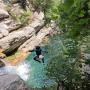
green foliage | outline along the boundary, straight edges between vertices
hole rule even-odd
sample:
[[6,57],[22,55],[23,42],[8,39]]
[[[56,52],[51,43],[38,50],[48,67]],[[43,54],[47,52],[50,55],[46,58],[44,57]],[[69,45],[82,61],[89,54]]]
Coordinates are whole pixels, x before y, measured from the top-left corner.
[[[70,2],[71,5],[70,4],[68,8],[68,4],[69,2],[64,2],[63,6],[61,2],[61,7],[59,7],[61,10],[61,19],[60,17],[61,21],[60,23],[62,27],[62,28],[66,29],[67,27],[68,36],[72,38],[72,37],[75,38],[79,37],[80,40],[83,36],[87,36],[87,33],[89,36],[90,32],[89,28],[90,30],[89,25],[90,20],[89,17],[90,17],[88,11],[89,10],[88,3],[90,3],[90,1],[88,0],[83,0],[85,1],[79,0],[71,0],[74,2]],[[63,16],[64,14],[64,18]]]
[[25,25],[29,23],[28,22],[30,19],[31,14],[32,15],[31,11],[24,11],[24,12],[18,15],[17,15],[14,13],[10,12],[11,16],[11,19],[12,17],[15,21],[20,22],[20,23]]
[[[90,53],[89,50],[90,52],[89,48],[90,42],[88,37],[90,36],[90,0],[30,0],[32,3],[35,9],[39,9],[43,11],[45,15],[45,19],[46,21],[49,20],[49,21],[52,20],[56,21],[63,33],[60,37],[60,35],[54,36],[50,42],[47,47],[49,53],[50,59],[50,61],[47,66],[47,73],[48,77],[55,79],[55,81],[61,83],[62,81],[64,82],[67,87],[68,85],[73,87],[74,88],[70,90],[74,90],[75,88],[82,87],[81,85],[87,77],[83,71],[83,75],[82,73],[82,65],[83,65],[85,61],[82,64],[82,60],[84,60],[86,59],[82,57],[82,53]],[[82,78],[84,74],[85,76],[85,77],[83,80]],[[85,82],[87,85],[88,79],[87,82]],[[57,38],[59,39],[56,39]]]
[[[42,10],[43,11],[45,15],[45,19],[47,20],[51,20],[53,16],[54,19],[57,19],[59,16],[59,12],[58,8],[59,4],[59,0],[29,0],[32,5],[34,8],[34,9],[38,11],[38,10]],[[57,13],[58,13],[58,14],[57,15]]]
[[20,15],[19,20],[21,23],[26,23],[27,25],[29,18],[30,20],[31,13],[32,15],[31,11],[26,11]]
[[[80,79],[81,75],[79,70],[78,67],[76,67],[74,66],[72,61],[68,60],[70,59],[68,58],[64,55],[63,54],[58,56],[57,56],[53,58],[52,59],[49,63],[48,65],[49,65],[47,69],[48,71],[47,75],[51,78],[56,80],[56,82],[64,81],[66,83],[70,83],[68,82],[72,83],[70,82],[76,83],[74,82],[80,81]],[[54,62],[51,61],[54,60]],[[52,72],[54,73],[49,73]]]
[[[88,81],[90,80],[85,81],[87,77],[83,71],[82,73],[82,67],[83,63],[85,64],[85,63],[89,63],[87,62],[82,62],[82,60],[80,56],[79,58],[80,52],[81,45],[80,47],[78,43],[78,42],[73,39],[65,37],[65,35],[63,36],[64,35],[59,36],[61,35],[56,35],[53,37],[51,37],[49,42],[46,48],[49,53],[49,57],[50,59],[47,65],[46,70],[47,71],[46,74],[49,78],[54,80],[58,83],[62,83],[62,82],[64,83],[64,87],[66,87],[67,89],[67,86],[70,90],[74,90],[76,87],[78,90],[78,87],[81,88],[85,87],[84,89],[86,89],[87,88],[86,83],[88,86]],[[84,49],[82,44],[82,48],[87,51],[86,49],[88,48],[86,48]],[[83,82],[85,85],[83,85],[83,87],[82,86]],[[84,41],[85,43],[87,42],[85,41]]]

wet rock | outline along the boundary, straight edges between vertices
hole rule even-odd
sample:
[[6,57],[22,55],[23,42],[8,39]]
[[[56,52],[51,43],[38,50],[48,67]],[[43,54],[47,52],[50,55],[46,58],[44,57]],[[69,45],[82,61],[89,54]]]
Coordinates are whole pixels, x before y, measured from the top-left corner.
[[12,73],[12,75],[10,74],[6,75],[8,74],[0,76],[0,90],[29,90],[27,86],[26,86],[24,81],[17,75],[13,75]]

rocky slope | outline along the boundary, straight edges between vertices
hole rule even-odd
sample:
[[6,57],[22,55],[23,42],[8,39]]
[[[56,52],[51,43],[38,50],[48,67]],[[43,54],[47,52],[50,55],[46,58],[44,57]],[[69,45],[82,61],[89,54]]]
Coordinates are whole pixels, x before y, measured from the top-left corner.
[[[44,15],[42,11],[36,12],[38,11],[32,12],[32,15],[27,14],[30,12],[29,10],[25,11],[20,8],[18,4],[13,4],[11,8],[10,6],[8,10],[8,8],[7,5],[4,4],[2,0],[0,0],[0,8],[1,6],[0,11],[0,49],[2,49],[4,54],[8,56],[9,55],[10,55],[16,51],[24,52],[24,58],[25,56],[28,51],[32,49],[37,45],[38,45],[42,42],[45,37],[46,36],[50,34],[50,33],[54,31],[55,26],[54,22],[51,26],[49,24],[48,28],[44,22]],[[22,54],[21,52],[20,54],[22,58],[20,59],[23,59]],[[15,19],[19,19],[20,20],[15,20]],[[26,20],[24,23],[23,20]],[[28,24],[25,23],[29,22],[28,23]],[[19,55],[18,57],[20,57]],[[20,18],[17,18],[18,17]]]
[[[9,10],[8,8],[3,1],[4,0],[0,0],[0,58],[4,58],[4,57],[15,53],[13,52],[20,52],[12,61],[8,61],[8,62],[3,59],[0,59],[0,66],[4,65],[8,63],[9,64],[15,65],[22,60],[28,55],[28,51],[32,49],[37,45],[38,45],[42,42],[44,38],[52,32],[53,32],[54,24],[51,26],[47,27],[43,20],[44,16],[43,12],[33,12],[31,16],[28,15],[28,10],[27,12],[22,10],[18,5],[19,4],[14,4]],[[18,76],[13,74],[6,74],[4,75],[0,75],[0,90],[40,90],[42,89],[37,89],[29,88],[25,85],[24,81]],[[22,20],[23,19],[27,20],[27,15],[28,17],[28,23],[25,21],[24,23]],[[21,17],[25,17],[23,18],[22,19]],[[21,20],[20,22],[20,19],[21,18]],[[15,20],[18,19],[19,19],[19,20]],[[18,16],[19,18],[17,18]],[[5,54],[2,54],[3,53]]]

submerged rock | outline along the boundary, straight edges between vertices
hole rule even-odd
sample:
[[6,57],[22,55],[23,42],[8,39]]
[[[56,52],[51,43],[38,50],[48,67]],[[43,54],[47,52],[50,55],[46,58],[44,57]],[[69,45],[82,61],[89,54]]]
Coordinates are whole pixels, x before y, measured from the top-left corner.
[[29,90],[24,81],[17,75],[11,74],[13,75],[9,74],[8,75],[4,75],[0,76],[0,90]]

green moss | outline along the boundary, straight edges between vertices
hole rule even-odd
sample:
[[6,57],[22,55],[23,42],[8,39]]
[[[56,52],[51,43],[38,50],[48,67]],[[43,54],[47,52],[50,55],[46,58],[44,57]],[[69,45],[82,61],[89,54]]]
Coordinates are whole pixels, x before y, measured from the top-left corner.
[[32,14],[33,13],[29,10],[25,11],[26,10],[22,10],[22,13],[17,12],[19,13],[12,12],[12,8],[14,8],[10,5],[8,5],[7,4],[6,9],[10,15],[12,19],[16,21],[21,23],[21,24],[25,23],[23,24],[28,24],[28,20],[29,21]]
[[19,22],[23,24],[24,23],[28,23],[28,21],[30,18],[32,14],[32,12],[30,11],[25,11],[19,15],[14,14],[16,13],[11,13],[11,16],[14,20]]
[[32,14],[32,12],[30,11],[24,11],[18,18],[21,23],[25,23],[28,24],[28,22]]

